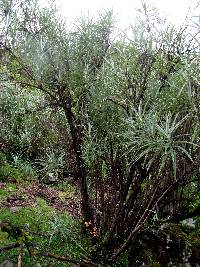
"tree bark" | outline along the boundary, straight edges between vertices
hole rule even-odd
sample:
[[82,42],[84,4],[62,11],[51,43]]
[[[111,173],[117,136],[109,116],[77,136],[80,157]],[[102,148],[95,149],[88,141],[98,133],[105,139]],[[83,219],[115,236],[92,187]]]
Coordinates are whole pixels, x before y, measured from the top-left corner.
[[89,222],[89,221],[93,222],[93,214],[89,199],[87,180],[85,166],[83,161],[82,152],[82,142],[83,144],[82,137],[82,132],[81,125],[77,124],[73,113],[71,109],[71,103],[68,104],[63,106],[66,118],[70,128],[70,131],[72,139],[72,143],[75,154],[76,160],[76,177],[75,177],[78,183],[80,189],[81,199],[81,212],[83,216],[83,218],[85,222]]

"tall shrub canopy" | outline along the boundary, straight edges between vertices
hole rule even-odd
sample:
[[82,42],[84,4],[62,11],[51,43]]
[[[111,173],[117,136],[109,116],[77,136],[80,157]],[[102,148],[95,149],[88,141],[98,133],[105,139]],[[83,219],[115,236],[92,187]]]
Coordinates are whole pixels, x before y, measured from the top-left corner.
[[[199,192],[199,121],[200,117],[199,100],[199,45],[196,33],[189,35],[187,27],[177,29],[172,26],[165,26],[155,13],[149,12],[147,6],[143,5],[144,12],[143,19],[134,26],[130,37],[121,34],[114,38],[116,32],[111,11],[100,14],[96,19],[88,17],[79,19],[72,30],[67,27],[67,22],[61,20],[53,6],[49,8],[39,8],[37,1],[2,1],[1,6],[1,15],[6,19],[2,23],[2,39],[0,43],[2,56],[1,73],[3,78],[1,84],[2,95],[8,93],[4,79],[11,86],[16,86],[18,93],[24,95],[28,92],[32,96],[30,109],[37,109],[38,96],[41,100],[39,104],[48,107],[47,114],[53,109],[54,123],[61,124],[68,141],[63,148],[70,150],[73,161],[74,180],[81,193],[81,207],[83,223],[92,248],[91,258],[95,262],[112,264],[125,252],[130,250],[138,241],[137,234],[163,223],[177,223],[185,219],[199,215],[199,202],[194,199]],[[50,134],[63,142],[63,129],[61,137],[58,131]],[[19,102],[23,104],[24,98],[19,96]],[[4,127],[10,127],[5,118]],[[25,119],[21,132],[25,131]],[[1,112],[8,116],[2,107]],[[37,131],[42,131],[42,124]],[[32,131],[30,126],[26,131]],[[1,101],[6,101],[2,96]]]

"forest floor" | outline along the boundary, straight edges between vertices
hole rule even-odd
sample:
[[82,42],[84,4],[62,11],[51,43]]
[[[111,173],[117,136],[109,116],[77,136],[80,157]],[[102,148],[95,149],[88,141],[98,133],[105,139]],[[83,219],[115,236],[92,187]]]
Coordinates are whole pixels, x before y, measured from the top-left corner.
[[76,192],[67,190],[60,190],[55,187],[51,186],[41,183],[36,182],[28,183],[4,183],[0,182],[0,208],[8,208],[13,211],[18,210],[24,207],[33,207],[35,204],[38,197],[42,198],[46,201],[48,205],[52,206],[54,209],[65,212],[68,212],[76,218],[80,216],[79,202],[79,198]]
[[[10,179],[5,180],[0,178],[0,222],[7,221],[16,226],[20,226],[22,225],[28,227],[31,236],[32,236],[34,243],[39,251],[51,252],[55,255],[68,255],[73,258],[80,258],[82,254],[88,256],[87,243],[82,236],[80,232],[80,210],[79,195],[74,186],[73,186],[68,183],[61,183],[53,185],[41,183],[36,180],[21,180],[17,181]],[[30,257],[25,248],[22,258],[22,266],[33,267],[33,266],[52,267],[56,266],[60,267],[65,266],[71,266],[66,263],[56,261],[53,259],[41,257]],[[19,253],[18,248],[0,253],[0,265],[6,261],[11,261],[16,267]],[[15,240],[0,230],[0,249],[16,241]]]

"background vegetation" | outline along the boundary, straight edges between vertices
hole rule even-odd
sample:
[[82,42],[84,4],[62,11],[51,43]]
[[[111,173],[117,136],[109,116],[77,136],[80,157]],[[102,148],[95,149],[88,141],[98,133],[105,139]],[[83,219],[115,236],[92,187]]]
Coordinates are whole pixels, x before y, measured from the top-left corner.
[[199,94],[200,85],[199,64],[199,29],[190,28],[189,20],[179,29],[165,23],[159,16],[156,9],[143,4],[141,13],[129,36],[116,33],[113,15],[110,11],[100,14],[96,19],[88,17],[80,18],[71,30],[59,17],[55,7],[39,8],[37,0],[19,1],[3,0],[0,7],[1,17],[0,65],[1,75],[0,92],[1,133],[0,146],[2,151],[0,155],[0,186],[1,210],[2,260],[9,258],[20,264],[25,260],[27,267],[37,263],[46,266],[65,266],[61,262],[83,266],[159,266],[184,266],[190,262],[191,266],[196,266],[200,260],[199,225],[200,205],[199,191],[200,187],[199,168],[199,121],[200,117]]

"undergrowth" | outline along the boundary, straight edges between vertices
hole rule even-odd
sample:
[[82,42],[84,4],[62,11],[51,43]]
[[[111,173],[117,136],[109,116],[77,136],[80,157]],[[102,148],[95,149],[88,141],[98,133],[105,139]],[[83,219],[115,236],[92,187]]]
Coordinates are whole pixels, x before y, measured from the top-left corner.
[[[0,153],[0,217],[0,222],[8,222],[17,227],[21,226],[25,227],[33,240],[34,247],[41,252],[49,252],[53,254],[62,256],[67,255],[73,258],[79,259],[83,255],[87,256],[89,252],[87,242],[80,233],[80,221],[66,212],[60,212],[51,206],[42,198],[38,197],[35,203],[27,207],[14,207],[14,209],[4,206],[6,205],[1,206],[11,196],[17,196],[20,187],[20,196],[25,198],[27,197],[24,189],[32,186],[37,180],[31,164],[16,158],[11,162],[7,161],[5,154]],[[59,262],[56,260],[39,256],[35,257],[30,255],[24,247],[22,257],[22,266],[40,266],[45,267],[56,266],[60,267],[65,266],[70,266],[67,262]],[[7,260],[11,261],[16,267],[19,253],[19,249],[16,248],[0,254],[0,264]],[[66,183],[61,184],[54,187],[61,190],[59,197],[64,200],[66,196],[70,196],[74,191],[74,187]],[[7,233],[0,231],[0,248],[16,242],[14,238],[10,237]]]
[[[54,208],[48,206],[45,200],[38,198],[37,201],[33,207],[22,208],[15,212],[8,209],[2,209],[0,215],[0,221],[8,221],[16,226],[25,226],[30,231],[30,235],[33,239],[33,243],[39,251],[46,252],[50,252],[57,255],[68,255],[72,257],[80,258],[81,254],[87,255],[87,245],[85,241],[81,236],[79,232],[79,221],[71,217],[69,214],[57,212]],[[38,257],[30,257],[25,248],[22,258],[23,266],[37,266],[38,263],[42,266],[71,266],[64,262],[59,262],[51,259]],[[18,249],[13,249],[0,255],[0,264],[6,260],[9,260],[15,264],[17,264],[17,258],[19,253]],[[15,241],[5,233],[0,231],[0,248],[15,242]]]

